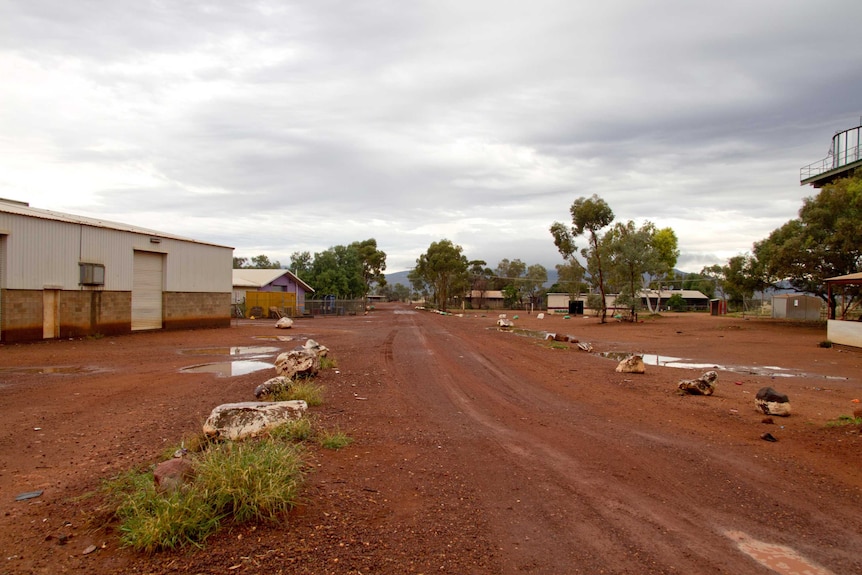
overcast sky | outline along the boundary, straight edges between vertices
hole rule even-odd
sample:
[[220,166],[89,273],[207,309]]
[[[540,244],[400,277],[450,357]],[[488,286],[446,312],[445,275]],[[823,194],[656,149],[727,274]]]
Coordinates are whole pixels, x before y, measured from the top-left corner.
[[656,1],[390,1],[0,0],[0,197],[29,202],[31,206],[133,224],[235,248],[236,257],[264,254],[287,265],[293,251],[317,252],[373,237],[387,254],[388,272],[409,269],[434,240],[449,239],[494,268],[503,257],[552,267],[562,262],[547,228],[556,220],[570,222],[569,207],[577,197],[599,194],[621,220],[674,228],[681,252],[677,268],[692,272],[745,251],[796,214],[803,198],[817,191],[799,184],[799,168],[826,157],[833,133],[859,124],[862,113],[862,3],[858,0]]

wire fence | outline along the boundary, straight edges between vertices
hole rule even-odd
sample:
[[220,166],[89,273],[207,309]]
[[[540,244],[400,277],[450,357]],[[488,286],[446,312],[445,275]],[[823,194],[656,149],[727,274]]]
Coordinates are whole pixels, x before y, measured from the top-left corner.
[[305,300],[305,306],[303,315],[318,317],[352,315],[362,314],[366,311],[367,301],[364,299],[347,299],[323,298],[321,299]]

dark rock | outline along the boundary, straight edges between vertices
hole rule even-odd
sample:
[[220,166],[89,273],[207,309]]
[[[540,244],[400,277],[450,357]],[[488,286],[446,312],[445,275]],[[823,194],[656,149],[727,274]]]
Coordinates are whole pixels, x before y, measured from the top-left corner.
[[186,458],[174,458],[169,460],[159,463],[154,470],[154,480],[156,488],[160,491],[174,491],[193,478],[194,475],[192,463]]
[[777,440],[772,434],[768,433],[765,433],[761,435],[761,439],[771,442],[776,442]]
[[770,387],[765,387],[758,390],[755,399],[755,404],[758,410],[767,415],[772,415],[785,417],[790,415],[791,411],[789,400],[787,395],[779,393]]

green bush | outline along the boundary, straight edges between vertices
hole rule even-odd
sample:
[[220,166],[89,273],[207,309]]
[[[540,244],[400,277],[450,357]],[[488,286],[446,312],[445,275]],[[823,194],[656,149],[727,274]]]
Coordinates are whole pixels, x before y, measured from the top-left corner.
[[115,514],[120,521],[121,542],[145,553],[191,545],[199,546],[227,519],[240,523],[252,520],[277,520],[296,504],[303,479],[303,460],[301,447],[269,438],[260,440],[214,445],[192,458],[194,479],[181,488],[165,493],[159,492],[155,486],[152,472],[129,472],[106,484],[105,490],[116,509]]
[[688,305],[680,294],[673,294],[667,301],[667,305],[670,310],[676,312],[682,312],[687,311]]

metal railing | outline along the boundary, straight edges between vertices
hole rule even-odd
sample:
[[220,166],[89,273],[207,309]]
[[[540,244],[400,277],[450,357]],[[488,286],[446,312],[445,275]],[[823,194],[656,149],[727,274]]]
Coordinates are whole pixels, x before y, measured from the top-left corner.
[[800,169],[800,182],[822,174],[831,170],[839,168],[862,159],[862,143],[854,148],[839,153],[837,157],[833,155],[811,164]]

